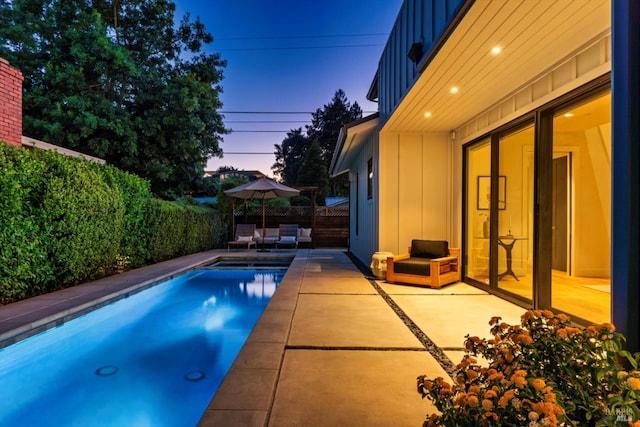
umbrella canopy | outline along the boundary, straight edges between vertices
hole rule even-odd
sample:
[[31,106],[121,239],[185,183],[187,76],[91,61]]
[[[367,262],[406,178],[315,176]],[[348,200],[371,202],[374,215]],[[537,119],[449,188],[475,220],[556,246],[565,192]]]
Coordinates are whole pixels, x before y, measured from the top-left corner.
[[262,247],[264,251],[265,224],[265,198],[290,197],[298,195],[300,191],[291,187],[281,184],[269,179],[262,178],[225,191],[225,194],[234,197],[243,199],[262,198],[262,227],[263,231]]
[[291,187],[281,184],[269,179],[262,178],[225,191],[229,196],[245,199],[258,198],[263,198],[292,197],[298,195],[300,191]]

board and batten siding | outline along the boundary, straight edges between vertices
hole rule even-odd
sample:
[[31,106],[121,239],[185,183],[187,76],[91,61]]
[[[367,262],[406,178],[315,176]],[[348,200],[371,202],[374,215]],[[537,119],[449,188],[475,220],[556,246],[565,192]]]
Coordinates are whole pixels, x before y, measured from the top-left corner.
[[[370,263],[373,253],[378,251],[379,221],[378,185],[379,175],[379,169],[376,162],[379,140],[379,134],[376,130],[370,137],[359,153],[349,173],[350,184],[350,200],[354,201],[350,208],[350,233],[349,248],[350,252],[366,265]],[[373,192],[372,197],[368,198],[367,191],[368,163],[369,159],[373,159]],[[357,209],[354,203],[358,203]],[[356,189],[356,179],[358,180]]]
[[391,251],[395,254],[406,253],[412,239],[445,240],[453,242],[454,233],[452,219],[453,194],[452,183],[453,146],[447,133],[390,133],[381,133],[380,140],[379,190],[380,204],[380,226],[379,251]]
[[[472,3],[466,0],[406,0],[403,4],[379,62],[378,75],[378,90],[380,121],[382,127],[417,79],[422,62],[432,56],[436,51],[443,37],[460,12],[465,4]],[[416,64],[407,56],[411,47],[416,43],[422,43],[422,56]]]

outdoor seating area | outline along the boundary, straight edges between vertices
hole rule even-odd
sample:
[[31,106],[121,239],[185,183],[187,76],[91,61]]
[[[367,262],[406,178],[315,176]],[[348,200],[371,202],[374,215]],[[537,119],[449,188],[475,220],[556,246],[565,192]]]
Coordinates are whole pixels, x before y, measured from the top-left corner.
[[248,249],[266,246],[278,248],[283,247],[292,247],[296,249],[300,243],[312,245],[313,241],[312,236],[312,228],[302,228],[297,224],[281,224],[277,227],[266,227],[263,229],[258,227],[254,224],[237,224],[234,239],[228,242],[228,252],[231,248],[244,249]]
[[460,281],[461,277],[459,265],[460,248],[448,248],[448,241],[426,240],[413,239],[408,253],[387,258],[386,280],[390,283],[404,283],[425,286],[435,289],[439,289],[444,285]]

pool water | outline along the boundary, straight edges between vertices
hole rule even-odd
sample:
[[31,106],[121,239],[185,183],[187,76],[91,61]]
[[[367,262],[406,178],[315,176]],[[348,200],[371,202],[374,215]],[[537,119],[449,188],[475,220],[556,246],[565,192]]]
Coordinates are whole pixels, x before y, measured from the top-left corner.
[[55,328],[0,350],[0,425],[5,426],[195,426],[198,422],[285,273],[282,269],[263,270],[195,270],[75,319]]

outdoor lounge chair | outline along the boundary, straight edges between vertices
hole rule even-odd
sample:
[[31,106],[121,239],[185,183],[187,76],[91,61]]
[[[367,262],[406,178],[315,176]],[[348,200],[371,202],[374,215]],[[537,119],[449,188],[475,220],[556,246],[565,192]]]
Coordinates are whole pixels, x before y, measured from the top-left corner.
[[297,249],[298,242],[297,238],[298,234],[298,224],[280,224],[279,229],[279,237],[276,243],[276,248],[282,245],[287,246],[292,246]]
[[236,228],[235,237],[233,241],[228,241],[228,252],[232,246],[237,247],[242,247],[246,246],[248,250],[249,249],[257,244],[254,239],[255,228],[256,228],[255,224],[237,224]]
[[405,283],[419,285],[439,289],[444,285],[460,281],[461,277],[459,265],[460,248],[448,248],[448,241],[419,240],[414,239],[408,253],[387,258],[387,265],[386,280],[390,283]]

